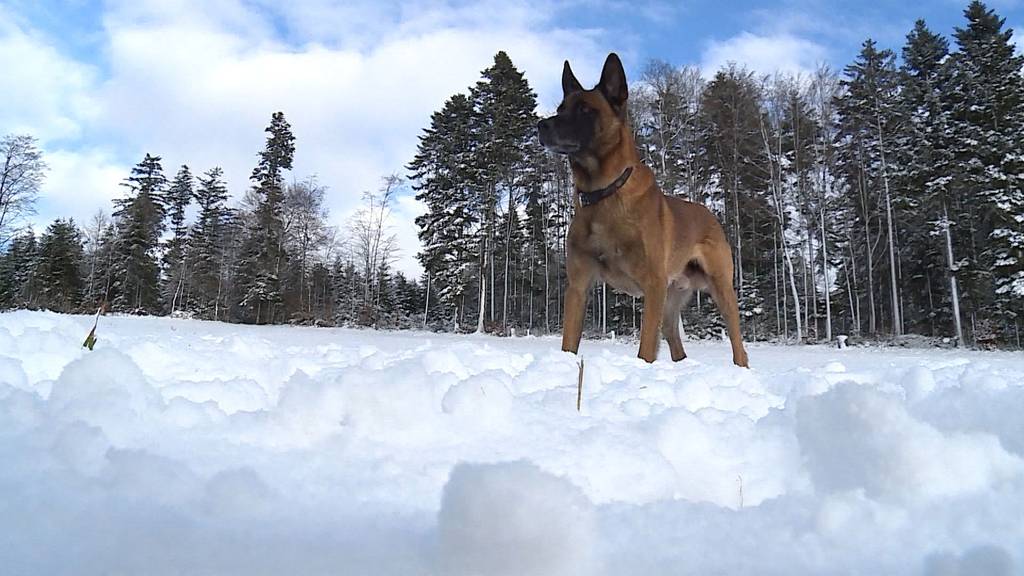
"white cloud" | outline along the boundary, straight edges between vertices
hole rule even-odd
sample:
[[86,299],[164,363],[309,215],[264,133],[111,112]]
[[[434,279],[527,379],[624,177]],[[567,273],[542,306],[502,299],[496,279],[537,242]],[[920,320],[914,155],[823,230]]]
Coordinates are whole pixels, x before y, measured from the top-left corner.
[[13,15],[0,7],[0,92],[0,133],[29,134],[37,138],[48,167],[37,208],[38,214],[28,222],[38,230],[42,230],[54,217],[72,217],[81,224],[99,208],[110,210],[110,200],[119,194],[119,183],[126,173],[126,167],[118,163],[109,150],[93,147],[83,151],[72,150],[67,144],[83,138],[101,112],[102,104],[97,97],[97,72],[94,67],[64,56],[44,37],[18,21]]
[[[553,14],[541,5],[486,3],[456,7],[440,2],[408,2],[389,5],[314,2],[300,7],[267,2],[260,9],[234,0],[197,3],[188,0],[108,2],[104,16],[104,75],[98,81],[91,67],[62,57],[54,48],[9,23],[0,28],[22,48],[19,60],[37,62],[22,72],[31,75],[18,83],[24,109],[4,112],[41,137],[53,170],[45,186],[40,218],[70,215],[80,218],[101,207],[108,209],[129,166],[147,153],[160,154],[168,177],[184,162],[198,174],[217,164],[223,167],[231,193],[238,198],[246,188],[272,112],[283,110],[296,136],[295,178],[316,174],[329,189],[327,202],[338,225],[354,210],[364,190],[376,189],[383,175],[403,172],[415,149],[417,135],[448,96],[472,86],[498,50],[506,50],[540,94],[541,109],[551,108],[560,97],[561,59],[568,58],[583,70],[598,70],[603,54],[596,46],[596,32],[558,30],[544,20]],[[423,209],[409,197],[394,214],[403,254],[398,269],[419,275],[414,218]],[[49,138],[77,138],[74,146],[45,144]],[[96,146],[116,145],[112,154],[95,152]]]
[[724,41],[711,40],[706,46],[702,55],[701,67],[705,75],[710,76],[730,62],[734,62],[758,73],[770,74],[776,71],[796,73],[811,73],[818,63],[826,60],[827,52],[823,46],[813,41],[790,34],[784,33],[762,35],[749,32],[743,32]]
[[421,268],[416,257],[420,247],[415,219],[426,212],[426,206],[411,195],[399,197],[393,215],[397,243],[399,248],[399,258],[396,265],[398,269],[411,273],[416,273],[417,279]]
[[0,80],[0,126],[3,133],[30,133],[44,142],[51,140],[78,137],[82,132],[82,123],[96,114],[98,105],[91,93],[96,74],[90,66],[65,58],[42,38],[18,25],[13,17],[0,7]]
[[110,214],[112,208],[111,201],[124,193],[120,185],[131,167],[116,162],[108,151],[97,149],[84,152],[76,152],[60,149],[46,151],[45,159],[49,167],[38,208],[39,213],[33,225],[38,230],[43,230],[54,217],[72,217],[80,225],[87,224],[89,219],[99,208]]

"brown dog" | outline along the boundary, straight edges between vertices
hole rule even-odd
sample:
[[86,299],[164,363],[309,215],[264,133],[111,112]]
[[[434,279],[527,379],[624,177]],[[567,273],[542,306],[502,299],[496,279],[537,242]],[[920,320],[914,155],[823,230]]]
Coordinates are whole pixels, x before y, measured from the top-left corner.
[[709,290],[726,322],[735,365],[746,367],[749,361],[741,339],[737,301],[733,286],[733,265],[730,245],[718,221],[706,207],[677,198],[665,196],[656,184],[652,171],[641,162],[627,121],[626,105],[628,93],[624,70],[616,53],[608,54],[599,84],[591,90],[584,90],[565,61],[562,78],[563,98],[556,115],[538,122],[539,139],[546,148],[568,155],[580,201],[567,234],[567,284],[562,349],[576,354],[579,345],[588,292],[595,281],[601,279],[620,291],[644,298],[639,357],[653,363],[658,353],[658,329],[660,324],[675,362],[686,356],[678,331],[680,312],[695,290]]

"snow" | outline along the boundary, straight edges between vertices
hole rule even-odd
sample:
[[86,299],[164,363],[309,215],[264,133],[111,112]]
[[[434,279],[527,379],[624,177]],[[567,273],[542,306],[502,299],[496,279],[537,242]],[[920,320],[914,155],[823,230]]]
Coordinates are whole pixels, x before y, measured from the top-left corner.
[[0,561],[3,574],[361,574],[516,575],[725,574],[792,575],[845,574],[1010,576],[1024,574],[1024,356],[1019,353],[750,345],[751,371],[733,367],[727,343],[687,343],[688,360],[649,365],[635,358],[635,343],[586,341],[582,412],[576,412],[577,357],[559,351],[557,338],[511,338],[286,327],[251,327],[178,319],[101,317],[95,351],[80,347],[93,318],[17,311],[0,315]]
[[477,574],[518,576],[525,574],[592,574],[595,568],[593,554],[597,543],[593,504],[578,488],[566,479],[556,477],[525,461],[497,464],[459,464],[454,468],[444,489],[438,522],[441,573],[455,575]]

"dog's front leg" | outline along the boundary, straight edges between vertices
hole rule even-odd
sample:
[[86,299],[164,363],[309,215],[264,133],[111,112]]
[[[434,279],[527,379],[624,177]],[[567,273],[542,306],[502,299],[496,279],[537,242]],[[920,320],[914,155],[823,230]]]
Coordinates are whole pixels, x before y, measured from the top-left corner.
[[594,271],[593,264],[580,258],[574,258],[570,257],[567,263],[568,286],[566,294],[563,323],[562,351],[577,353],[581,338],[588,294],[593,281]]
[[562,350],[570,352],[577,353],[582,334],[583,320],[586,304],[588,288],[581,286],[575,286],[570,284],[566,293],[563,327]]
[[654,362],[657,356],[660,341],[659,334],[665,302],[667,289],[667,280],[656,278],[645,287],[639,351],[638,356],[648,362]]

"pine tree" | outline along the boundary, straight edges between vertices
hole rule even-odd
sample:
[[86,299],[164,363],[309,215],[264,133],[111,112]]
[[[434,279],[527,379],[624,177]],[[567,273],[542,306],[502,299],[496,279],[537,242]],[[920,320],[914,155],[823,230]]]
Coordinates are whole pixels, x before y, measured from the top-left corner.
[[352,261],[339,258],[334,263],[332,267],[332,276],[334,280],[334,292],[336,300],[334,308],[334,320],[337,325],[348,326],[362,324],[361,319],[362,286],[364,282],[355,265]]
[[493,65],[482,72],[483,79],[470,91],[475,110],[474,127],[478,143],[475,160],[482,192],[481,261],[489,288],[481,292],[490,298],[480,309],[482,313],[478,319],[478,331],[484,327],[484,311],[492,322],[497,320],[496,301],[497,290],[496,271],[503,277],[501,321],[503,328],[507,328],[510,266],[512,262],[511,245],[506,243],[504,253],[497,249],[496,238],[498,234],[509,233],[507,226],[513,219],[505,218],[506,230],[500,230],[499,208],[504,199],[506,214],[516,211],[522,202],[524,178],[529,176],[528,160],[541,152],[536,136],[536,96],[523,74],[513,64],[505,52],[497,52]]
[[423,312],[423,295],[422,290],[415,279],[409,279],[402,273],[400,272],[395,275],[393,283],[395,288],[397,307],[400,312],[405,316],[409,318],[416,317]]
[[949,116],[943,108],[943,91],[947,89],[949,75],[944,62],[949,52],[947,40],[929,30],[923,20],[917,20],[902,51],[901,86],[901,115],[905,118],[897,141],[900,187],[903,191],[896,209],[903,215],[904,233],[901,243],[907,256],[904,265],[904,314],[907,325],[915,332],[929,332],[935,335],[954,333],[960,340],[959,298],[956,286],[955,265],[951,253],[947,258],[946,241],[952,234],[947,216],[953,204],[951,178],[954,170],[949,139]]
[[498,331],[504,335],[510,334],[510,330],[516,328],[515,309],[516,304],[515,295],[517,291],[516,281],[519,264],[522,260],[526,239],[524,235],[523,224],[517,209],[507,210],[500,216],[501,232],[495,239],[496,254],[502,254],[505,259],[505,265],[496,274],[502,288],[502,321]]
[[182,300],[187,288],[186,247],[188,230],[185,221],[185,212],[194,195],[193,184],[194,179],[187,165],[182,165],[166,192],[166,200],[170,226],[171,237],[166,243],[163,259],[163,273],[162,293],[164,300],[168,304],[171,313],[182,307]]
[[372,316],[372,325],[376,328],[394,329],[401,328],[401,315],[398,310],[398,295],[395,284],[395,279],[391,273],[389,263],[383,260],[373,273],[376,279],[371,283],[374,287],[374,298],[369,309]]
[[[846,163],[851,170],[848,175],[856,184],[853,210],[862,228],[862,257],[867,269],[868,293],[870,320],[868,331],[873,334],[878,330],[875,299],[875,287],[888,283],[889,318],[893,335],[902,333],[899,291],[899,265],[896,245],[897,219],[892,207],[901,205],[900,191],[892,189],[895,171],[890,165],[893,159],[893,145],[900,121],[898,101],[898,75],[895,66],[895,56],[890,49],[879,50],[873,40],[869,39],[864,42],[856,61],[845,68],[844,93],[839,102],[839,108]],[[876,243],[884,233],[888,258],[878,259],[885,269],[876,267]],[[876,277],[876,272],[885,273],[886,281]]]
[[525,245],[522,250],[525,261],[524,272],[526,276],[524,280],[525,304],[522,311],[520,323],[525,325],[527,329],[533,330],[537,323],[542,324],[546,333],[550,329],[549,321],[541,312],[546,306],[549,295],[545,276],[548,272],[547,264],[551,257],[549,249],[548,232],[546,220],[546,207],[549,201],[545,194],[542,178],[548,176],[543,173],[544,165],[539,165],[535,170],[539,178],[526,189],[524,240]]
[[0,255],[0,309],[7,308],[21,308],[34,306],[35,290],[34,291],[35,271],[38,260],[38,246],[34,232],[30,229],[26,229],[11,241],[6,252]]
[[[431,124],[421,136],[416,155],[407,167],[414,182],[412,187],[417,193],[416,198],[426,205],[427,211],[416,219],[422,248],[418,256],[437,295],[436,305],[443,317],[458,315],[458,309],[468,295],[477,293],[472,288],[474,257],[475,228],[479,220],[479,190],[474,166],[476,139],[472,130],[473,104],[467,96],[458,94],[448,100],[442,110],[432,115]],[[477,281],[483,281],[482,273],[476,276]]]
[[[772,282],[764,256],[774,256],[777,252],[769,249],[776,229],[785,230],[791,225],[788,221],[787,202],[784,198],[782,166],[784,162],[781,137],[783,106],[775,106],[775,117],[769,118],[762,102],[765,98],[764,89],[747,70],[731,65],[717,73],[704,90],[701,107],[706,128],[704,145],[711,174],[717,185],[708,189],[708,195],[704,200],[719,217],[734,249],[735,273],[734,283],[741,301],[745,302],[746,282],[752,281],[758,284]],[[795,279],[790,265],[790,285],[796,291]],[[702,311],[705,307],[699,294],[695,305]],[[794,314],[801,316],[797,301],[793,297]],[[789,249],[779,251],[791,258]]]
[[246,317],[246,311],[233,296],[240,291],[238,287],[241,283],[239,262],[243,260],[247,232],[250,228],[251,215],[239,208],[225,208],[218,237],[219,267],[217,297],[214,302],[213,318],[236,322],[241,321]]
[[112,303],[115,310],[157,313],[160,309],[158,252],[160,236],[164,230],[166,180],[163,173],[159,157],[147,154],[143,161],[134,167],[131,174],[122,185],[130,191],[125,198],[115,201],[116,207],[114,214],[118,232],[114,247],[114,256],[112,264]]
[[[565,240],[567,236],[569,224],[575,207],[576,195],[575,186],[568,162],[565,158],[546,151],[540,158],[543,167],[544,179],[544,197],[546,201],[542,206],[545,212],[545,235],[547,239],[550,256],[545,264],[545,286],[546,304],[544,308],[544,323],[546,331],[557,330],[561,325],[564,290],[566,282],[565,277]],[[635,308],[631,308],[630,321],[633,326]]]
[[279,317],[278,308],[283,299],[281,275],[287,264],[287,255],[284,249],[284,232],[282,220],[282,206],[284,195],[284,180],[283,171],[291,169],[295,150],[294,139],[290,127],[282,112],[275,112],[265,132],[269,133],[264,150],[260,152],[260,159],[250,178],[257,203],[250,227],[246,234],[237,271],[236,295],[244,320],[259,323],[263,321],[272,322]]
[[198,178],[198,186],[194,192],[194,197],[199,209],[196,221],[188,238],[187,260],[191,275],[191,288],[189,296],[185,302],[186,306],[205,318],[217,319],[223,305],[224,287],[224,246],[225,230],[228,211],[225,205],[228,195],[221,167],[214,167]]
[[309,282],[311,298],[309,303],[312,311],[314,325],[328,325],[333,319],[333,315],[335,299],[333,278],[329,266],[323,261],[317,261],[313,266],[309,276]]
[[35,280],[39,294],[39,304],[54,311],[67,312],[75,311],[80,303],[84,285],[81,267],[83,260],[83,251],[80,232],[72,220],[57,219],[47,229],[40,240],[38,263],[35,273]]
[[1024,80],[1021,75],[1024,58],[1015,53],[1011,29],[1004,29],[1005,20],[977,0],[963,12],[968,22],[966,28],[956,28],[955,36],[959,51],[950,58],[951,82],[946,94],[947,109],[951,115],[951,130],[956,175],[953,184],[961,191],[960,206],[968,211],[970,244],[966,249],[969,261],[965,275],[969,279],[965,289],[970,295],[975,313],[988,314],[994,303],[999,321],[1014,322],[1024,309],[1024,159]]

